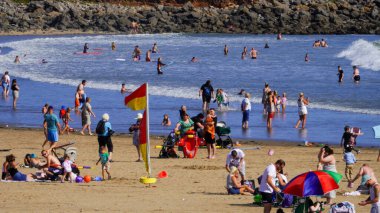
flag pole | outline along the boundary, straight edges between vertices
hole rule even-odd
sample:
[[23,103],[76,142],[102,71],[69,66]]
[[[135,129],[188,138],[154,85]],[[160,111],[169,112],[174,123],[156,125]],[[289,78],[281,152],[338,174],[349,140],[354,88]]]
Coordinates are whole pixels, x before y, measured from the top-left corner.
[[147,136],[146,134],[147,154],[147,156],[148,174],[149,179],[151,174],[150,159],[150,145],[149,122],[149,92],[148,83],[146,83],[146,132]]

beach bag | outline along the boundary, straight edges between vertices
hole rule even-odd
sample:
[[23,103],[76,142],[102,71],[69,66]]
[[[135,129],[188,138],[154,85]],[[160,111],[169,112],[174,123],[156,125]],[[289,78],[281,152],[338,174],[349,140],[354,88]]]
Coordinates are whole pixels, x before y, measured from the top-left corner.
[[97,125],[96,130],[96,134],[101,135],[105,133],[105,122],[102,120],[100,120]]
[[355,208],[353,204],[349,202],[345,201],[344,202],[338,203],[331,206],[329,213],[355,213]]

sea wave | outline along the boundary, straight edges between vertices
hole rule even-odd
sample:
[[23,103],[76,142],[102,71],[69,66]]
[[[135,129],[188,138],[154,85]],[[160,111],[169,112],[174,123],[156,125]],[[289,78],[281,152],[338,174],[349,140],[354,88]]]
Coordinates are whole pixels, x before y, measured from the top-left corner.
[[361,39],[358,40],[353,42],[349,47],[338,54],[337,57],[341,58],[345,58],[351,61],[351,65],[355,65],[361,67],[375,71],[380,71],[380,50],[378,44],[380,43],[376,42],[371,42]]

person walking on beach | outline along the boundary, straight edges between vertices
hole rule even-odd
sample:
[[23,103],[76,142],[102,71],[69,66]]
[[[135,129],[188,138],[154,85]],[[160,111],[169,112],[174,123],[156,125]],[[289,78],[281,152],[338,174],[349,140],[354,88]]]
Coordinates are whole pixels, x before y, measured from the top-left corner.
[[224,55],[227,56],[228,54],[228,50],[229,52],[227,45],[225,43],[224,50]]
[[267,113],[266,109],[267,111],[268,94],[271,90],[271,88],[270,88],[268,83],[265,83],[265,86],[263,90],[262,97],[263,110],[263,114],[266,114]]
[[304,129],[306,125],[306,121],[308,112],[307,110],[307,106],[309,103],[309,99],[304,97],[304,93],[301,92],[299,95],[299,98],[297,102],[298,105],[298,109],[299,119],[296,124],[295,127],[297,129],[302,121],[302,129]]
[[96,164],[97,166],[101,161],[102,175],[102,179],[105,180],[105,174],[106,172],[108,176],[108,180],[111,180],[110,167],[111,166],[110,161],[110,155],[107,153],[106,148],[105,146],[102,146],[98,149],[100,149],[99,155],[99,159]]
[[371,213],[379,213],[380,211],[380,198],[379,200],[380,192],[380,186],[378,182],[372,178],[369,178],[365,183],[366,186],[369,187],[370,196],[365,200],[360,202],[359,204],[360,206],[364,206],[368,204],[371,204],[372,206],[370,212]]
[[240,149],[235,148],[227,154],[226,163],[225,167],[228,172],[230,172],[232,167],[236,167],[239,171],[241,178],[244,183],[245,179],[245,163],[244,156],[245,158],[245,153]]
[[349,183],[348,184],[348,188],[352,188],[352,181],[351,183],[352,177],[353,169],[356,162],[356,159],[353,153],[352,152],[352,148],[350,147],[344,151],[344,160],[346,164],[345,171],[345,175]]
[[202,104],[203,102],[202,108],[203,112],[205,112],[209,109],[209,105],[211,100],[214,96],[214,90],[211,84],[211,80],[207,80],[205,84],[202,85],[199,91],[199,96],[202,96]]
[[113,146],[113,145],[111,137],[113,133],[112,127],[110,122],[109,121],[109,116],[106,112],[105,114],[103,114],[102,118],[103,119],[98,122],[96,130],[96,134],[98,135],[99,153],[101,153],[101,147],[103,146],[105,147],[106,145],[109,155],[110,162],[112,160]]
[[61,126],[59,122],[58,118],[54,113],[54,111],[53,106],[49,106],[48,109],[48,113],[44,115],[44,131],[46,131],[47,139],[42,146],[43,148],[45,145],[47,141],[48,143],[49,141],[50,145],[49,151],[56,147],[59,138],[58,134],[61,134]]
[[9,93],[10,80],[9,73],[10,72],[6,71],[5,72],[1,79],[1,83],[3,91],[3,97],[6,98],[8,97]]
[[350,186],[353,186],[353,183],[360,178],[361,178],[361,182],[359,186],[357,187],[356,191],[360,191],[363,194],[368,194],[369,190],[367,186],[365,184],[366,180],[367,180],[370,178],[376,181],[377,183],[377,180],[374,172],[372,168],[367,164],[363,164],[356,176],[348,183],[352,185]]
[[273,192],[280,192],[280,188],[276,187],[275,184],[275,180],[277,177],[277,173],[278,173],[284,169],[285,165],[285,161],[284,161],[280,159],[275,162],[275,164],[271,164],[267,166],[262,175],[262,177],[259,189],[260,193],[262,196],[262,202],[264,206],[264,213],[270,213],[271,211],[273,199]]
[[361,79],[360,76],[360,72],[357,66],[353,66],[353,74],[352,79],[353,79],[355,83],[359,83]]
[[211,110],[209,110],[208,109],[206,118],[204,122],[204,138],[207,145],[208,159],[215,159],[216,148],[215,143],[215,125],[212,114]]
[[16,109],[16,104],[19,97],[19,91],[20,89],[17,83],[17,81],[18,80],[14,79],[12,81],[11,91],[12,89],[13,103],[13,109]]
[[338,82],[341,83],[343,82],[344,75],[344,71],[343,70],[341,67],[342,66],[338,66],[338,74],[337,72],[338,78]]
[[91,114],[94,118],[96,117],[93,111],[92,112],[92,107],[90,103],[91,102],[91,98],[90,97],[86,97],[86,102],[82,107],[82,111],[81,115],[82,119],[82,127],[83,127],[80,133],[83,135],[85,134],[84,132],[87,128],[89,135],[93,135],[91,131]]
[[249,93],[245,93],[244,95],[245,97],[242,102],[241,104],[242,116],[242,127],[243,129],[247,129],[249,126],[249,116],[251,109],[250,95]]
[[160,56],[157,61],[157,73],[158,75],[163,74],[162,69],[161,68],[167,64],[162,63],[161,58]]
[[138,113],[136,118],[136,123],[131,125],[129,129],[129,132],[133,132],[133,144],[136,148],[136,149],[138,156],[138,160],[137,158],[136,162],[140,162],[142,161],[141,158],[140,143],[139,138],[140,128],[140,124],[144,114]]
[[[333,156],[334,152],[333,149],[326,145],[320,149],[319,155],[318,153],[319,162],[322,166],[322,169],[326,171],[328,171],[337,172],[336,167],[336,161],[334,155]],[[336,198],[336,191],[334,190],[326,194],[325,195],[327,204],[329,205],[333,204],[332,199]]]
[[86,42],[83,48],[83,53],[86,54],[89,48],[88,46],[88,42],[87,44]]

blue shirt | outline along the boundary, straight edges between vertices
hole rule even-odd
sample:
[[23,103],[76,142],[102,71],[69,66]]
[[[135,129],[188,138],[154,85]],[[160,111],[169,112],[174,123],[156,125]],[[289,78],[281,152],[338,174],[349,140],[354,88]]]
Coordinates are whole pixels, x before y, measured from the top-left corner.
[[102,153],[99,155],[101,160],[102,165],[103,164],[106,164],[108,162],[109,158],[109,154],[106,152],[107,153]]
[[108,136],[109,129],[112,129],[111,123],[107,121],[106,123],[105,121],[105,127],[104,125],[105,129],[105,130],[103,134],[99,134],[98,136]]
[[47,129],[52,131],[57,130],[57,123],[59,123],[58,117],[54,114],[50,114],[48,113],[44,115],[44,118],[47,124]]
[[356,159],[353,153],[351,152],[346,152],[344,155],[344,159],[347,165],[353,164],[356,163]]

